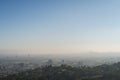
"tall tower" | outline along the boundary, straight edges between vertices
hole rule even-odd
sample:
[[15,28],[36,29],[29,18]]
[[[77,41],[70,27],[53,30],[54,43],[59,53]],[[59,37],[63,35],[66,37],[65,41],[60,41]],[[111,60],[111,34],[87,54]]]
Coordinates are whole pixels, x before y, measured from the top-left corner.
[[65,65],[65,61],[63,60],[61,60],[61,65]]

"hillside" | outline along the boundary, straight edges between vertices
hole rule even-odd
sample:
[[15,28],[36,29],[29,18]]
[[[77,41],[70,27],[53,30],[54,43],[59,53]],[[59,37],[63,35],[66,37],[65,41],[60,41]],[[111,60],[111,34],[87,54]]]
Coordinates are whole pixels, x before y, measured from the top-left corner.
[[66,65],[56,66],[46,66],[39,68],[37,68],[33,70],[29,70],[22,72],[21,72],[17,74],[11,75],[6,76],[8,77],[1,78],[1,80],[120,80],[120,63],[115,63],[111,65],[106,65],[106,64],[94,67],[88,67],[84,66],[78,67],[74,67]]

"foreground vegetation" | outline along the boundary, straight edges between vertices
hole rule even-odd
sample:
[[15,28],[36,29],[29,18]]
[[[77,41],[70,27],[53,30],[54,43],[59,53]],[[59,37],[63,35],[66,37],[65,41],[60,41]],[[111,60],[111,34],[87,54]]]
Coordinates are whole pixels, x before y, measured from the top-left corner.
[[66,65],[56,66],[46,66],[32,70],[28,70],[23,72],[17,73],[19,74],[9,75],[0,79],[1,80],[120,80],[120,62],[118,63],[117,63],[110,65],[106,65],[106,64],[94,67],[88,67],[84,66],[78,67],[74,67]]

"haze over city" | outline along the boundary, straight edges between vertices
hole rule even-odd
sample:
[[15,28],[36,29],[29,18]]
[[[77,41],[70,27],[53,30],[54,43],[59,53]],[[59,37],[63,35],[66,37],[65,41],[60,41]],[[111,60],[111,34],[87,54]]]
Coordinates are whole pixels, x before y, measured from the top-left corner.
[[120,0],[0,0],[0,80],[120,80]]

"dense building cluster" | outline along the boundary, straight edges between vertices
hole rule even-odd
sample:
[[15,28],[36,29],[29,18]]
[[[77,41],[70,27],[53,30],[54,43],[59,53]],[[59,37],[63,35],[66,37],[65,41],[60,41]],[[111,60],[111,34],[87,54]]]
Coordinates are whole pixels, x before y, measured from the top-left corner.
[[111,65],[109,65],[103,64],[103,65],[91,67],[85,66],[78,67],[74,67],[69,65],[65,65],[57,66],[48,65],[33,69],[34,70],[29,69],[29,70],[24,71],[14,74],[9,75],[5,77],[2,77],[1,80],[120,80],[120,63],[115,63]]

